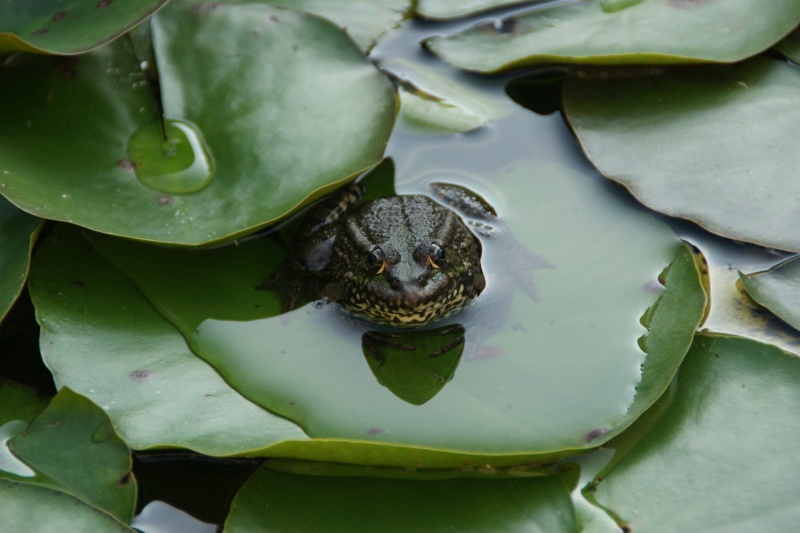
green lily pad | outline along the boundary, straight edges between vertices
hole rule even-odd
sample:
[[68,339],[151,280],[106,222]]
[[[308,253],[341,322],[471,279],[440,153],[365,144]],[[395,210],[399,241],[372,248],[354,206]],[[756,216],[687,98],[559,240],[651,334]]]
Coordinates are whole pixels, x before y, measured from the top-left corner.
[[790,59],[796,62],[800,62],[800,29],[797,29],[791,33],[783,40],[776,44],[774,48]]
[[497,8],[526,3],[530,3],[532,0],[471,0],[467,1],[461,0],[418,0],[416,6],[416,13],[423,18],[435,20],[442,20],[466,17],[486,11]]
[[[150,89],[129,43],[121,40],[83,56],[55,61],[46,58],[24,57],[0,68],[0,83],[5,97],[0,101],[0,188],[18,207],[46,218],[68,221],[107,233],[156,242],[192,245],[228,240],[278,220],[379,162],[394,121],[395,99],[391,84],[363,56],[342,31],[318,17],[259,4],[231,5],[175,3],[152,18],[152,30],[166,124],[180,126],[183,137],[176,137],[171,127],[165,128],[169,137],[158,143],[159,117]],[[197,157],[207,158],[210,175],[182,174],[165,162],[174,153],[188,164]],[[49,157],[29,157],[33,153],[46,153]]]
[[275,472],[262,465],[236,494],[224,530],[233,533],[241,531],[280,532],[290,530],[367,532],[385,530],[387,526],[396,531],[540,531],[569,533],[577,531],[567,490],[556,477],[503,480],[464,479],[433,481],[306,476]]
[[62,533],[67,526],[69,530],[103,533],[109,532],[134,533],[134,530],[119,522],[109,515],[98,511],[79,500],[67,494],[42,487],[0,479],[0,522],[7,531],[34,531],[38,533]]
[[379,38],[392,29],[396,28],[407,16],[412,4],[411,0],[266,0],[269,4],[277,6],[302,10],[324,17],[344,29],[362,50],[369,50],[375,45]]
[[547,63],[637,64],[647,63],[736,62],[759,53],[779,41],[800,23],[800,4],[792,0],[777,0],[766,10],[747,0],[719,1],[664,0],[620,1],[590,0],[563,4],[508,18],[499,23],[484,23],[447,37],[434,37],[426,41],[427,48],[444,60],[460,68],[481,72],[491,72],[525,65]]
[[[669,230],[645,213],[625,205],[606,191],[588,176],[557,165],[518,163],[492,177],[505,194],[503,202],[527,198],[532,187],[537,190],[536,204],[508,217],[508,225],[526,247],[551,260],[555,268],[535,274],[541,302],[537,304],[523,288],[501,280],[507,255],[502,239],[485,241],[486,268],[494,284],[471,308],[451,318],[467,329],[466,346],[454,378],[423,406],[411,405],[380,386],[362,354],[362,327],[348,320],[336,306],[308,306],[277,317],[282,302],[276,293],[267,304],[253,287],[271,271],[265,256],[266,241],[251,240],[200,254],[151,246],[99,235],[89,236],[102,255],[133,280],[146,297],[182,332],[195,352],[212,364],[240,393],[273,412],[296,422],[318,443],[341,438],[337,446],[284,447],[269,454],[319,460],[403,466],[457,466],[465,464],[510,464],[567,455],[600,445],[627,426],[662,394],[686,351],[704,310],[705,299],[693,255]],[[564,247],[552,234],[568,230],[572,246]],[[671,263],[664,291],[655,278]],[[569,230],[563,224],[564,213],[570,213]]]
[[126,0],[122,1],[104,0],[39,0],[35,1],[11,1],[0,3],[0,55],[17,51],[52,54],[79,54],[99,46],[121,35],[148,17],[165,4],[168,0]]
[[107,417],[101,409],[83,397],[63,387],[48,405],[30,424],[24,432],[11,439],[8,444],[14,455],[32,470],[30,475],[36,477],[25,481],[71,494],[95,508],[108,513],[124,523],[129,523],[133,516],[136,494],[136,484],[131,472],[131,461],[129,449],[115,434]]
[[603,174],[625,186],[645,205],[665,214],[692,220],[709,230],[723,236],[785,250],[800,251],[800,233],[786,229],[800,226],[800,213],[796,208],[796,199],[800,194],[800,181],[796,180],[800,141],[789,133],[800,120],[800,69],[783,61],[757,58],[738,65],[669,71],[657,76],[603,79],[568,76],[565,85],[565,108],[566,116],[586,155]]
[[[800,360],[773,346],[739,338],[700,333],[681,367],[674,399],[643,439],[608,471],[601,474],[589,491],[597,502],[618,517],[620,522],[634,532],[663,531],[792,531],[800,518],[800,511],[794,497],[797,486],[796,473],[800,467],[800,454],[796,445],[800,424],[796,414],[800,404]],[[612,449],[625,446],[627,432],[608,445]],[[630,429],[635,437],[637,424],[647,424],[648,413]]]
[[42,220],[29,215],[18,209],[0,195],[0,322],[4,318],[24,287],[28,272],[29,260],[30,253],[41,225]]
[[795,257],[777,265],[768,271],[751,274],[739,273],[740,280],[747,292],[756,302],[769,310],[784,321],[796,329],[800,330],[800,258]]
[[[268,413],[244,399],[227,385],[212,368],[192,354],[180,334],[153,309],[124,277],[108,267],[74,227],[57,226],[39,248],[33,262],[30,289],[42,329],[41,342],[42,354],[58,385],[67,385],[101,406],[111,419],[116,430],[129,446],[135,449],[158,447],[184,447],[209,455],[229,455],[240,454],[285,439],[305,439],[304,434],[294,425]],[[263,293],[256,293],[256,303],[262,300]],[[260,259],[268,265],[266,257]]]

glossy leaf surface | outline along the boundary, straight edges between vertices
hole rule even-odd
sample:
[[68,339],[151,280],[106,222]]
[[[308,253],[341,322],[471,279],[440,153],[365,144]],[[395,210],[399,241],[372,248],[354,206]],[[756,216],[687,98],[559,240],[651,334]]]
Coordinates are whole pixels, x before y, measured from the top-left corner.
[[[692,530],[738,532],[792,530],[800,517],[800,512],[793,496],[797,483],[796,473],[800,467],[800,454],[794,444],[800,429],[800,423],[795,415],[800,404],[800,360],[773,346],[739,338],[700,333],[681,368],[674,399],[640,442],[633,447],[611,471],[602,474],[593,496],[601,505],[615,513],[632,531],[649,532]],[[647,423],[648,412],[630,431],[609,444],[611,448],[625,447],[627,435],[637,436],[636,426]]]
[[395,531],[437,531],[448,530],[468,532],[495,531],[541,531],[567,533],[576,531],[567,491],[556,477],[509,480],[491,480],[466,479],[435,481],[416,481],[392,479],[370,479],[355,477],[324,477],[295,475],[272,471],[262,465],[245,484],[234,499],[225,527],[227,532],[252,531],[279,532],[294,529],[309,531],[317,530],[351,532],[385,530],[388,524]]
[[[117,42],[77,58],[56,61],[26,57],[0,68],[0,86],[5,96],[0,103],[0,186],[7,197],[23,209],[46,218],[65,220],[107,233],[158,242],[192,245],[229,239],[275,221],[379,161],[394,120],[395,105],[392,87],[339,29],[316,17],[263,5],[191,5],[180,2],[160,12],[152,24],[164,112],[168,120],[182,124],[188,137],[177,148],[209,158],[212,175],[203,182],[189,174],[187,184],[167,174],[161,182],[152,170],[166,168],[147,159],[169,157],[174,135],[161,144],[145,134],[143,143],[131,135],[148,128],[158,132],[158,116],[150,89],[128,42]],[[44,152],[48,157],[29,157]]]
[[180,334],[145,301],[127,279],[107,266],[76,229],[59,226],[40,248],[34,260],[30,288],[42,328],[42,353],[58,385],[64,384],[86,396],[103,408],[111,419],[117,431],[130,447],[140,449],[161,446],[189,448],[209,455],[232,455],[246,452],[285,438],[303,439],[304,435],[294,426],[250,403],[229,387],[212,368],[192,354]]
[[761,52],[782,39],[800,22],[800,4],[792,0],[780,0],[771,4],[768,11],[747,0],[710,1],[672,0],[614,1],[590,0],[562,4],[506,19],[502,23],[488,22],[446,37],[433,37],[427,41],[427,47],[445,61],[463,69],[482,72],[490,72],[532,64],[547,63],[640,64],[645,63],[736,62]]
[[693,220],[712,232],[731,238],[791,251],[800,251],[800,234],[790,229],[800,226],[800,212],[796,207],[796,199],[800,194],[796,155],[800,153],[800,139],[789,134],[800,120],[800,69],[785,62],[768,59],[754,59],[739,65],[683,69],[666,72],[662,75],[607,79],[568,77],[565,86],[565,109],[567,118],[585,153],[601,173],[625,186],[645,205],[668,215]]
[[[593,202],[599,192],[585,175],[557,166],[519,164],[498,178],[510,198],[526,198],[522,191],[536,183],[538,208],[509,217],[506,233],[520,235],[521,245],[542,253],[556,268],[533,273],[542,300],[538,304],[502,270],[504,262],[484,266],[496,275],[494,292],[480,297],[475,306],[451,318],[468,329],[463,357],[453,379],[431,400],[419,407],[405,402],[379,385],[362,354],[362,326],[346,318],[336,305],[303,307],[286,316],[275,316],[282,306],[278,295],[253,290],[280,258],[269,254],[270,241],[253,240],[201,253],[160,248],[97,235],[90,238],[104,256],[134,281],[147,298],[184,334],[193,349],[214,366],[243,396],[299,424],[317,442],[344,438],[338,445],[279,449],[282,456],[372,464],[454,465],[482,460],[510,464],[526,458],[559,456],[600,444],[629,424],[660,395],[683,356],[706,303],[693,258],[671,232],[645,214],[626,210],[610,197],[608,203]],[[561,225],[563,213],[582,205],[580,215],[571,215],[570,234],[575,247],[564,248],[546,236]],[[513,242],[499,235],[486,243],[486,258],[502,258]],[[656,277],[673,260],[663,292]],[[576,396],[569,391],[593,389],[592,393]],[[600,310],[598,302],[609,302],[610,307]],[[619,246],[606,244],[619,238]]]
[[765,307],[780,318],[796,329],[800,329],[800,261],[796,257],[779,264],[768,271],[759,273],[747,274],[740,273],[740,279],[747,292],[756,302]]
[[5,316],[23,288],[27,277],[30,253],[41,223],[40,219],[31,216],[18,209],[0,195],[0,321]]
[[117,37],[148,17],[164,4],[167,0],[54,0],[19,1],[12,0],[0,3],[0,54],[18,51],[54,54],[76,54],[85,52]]

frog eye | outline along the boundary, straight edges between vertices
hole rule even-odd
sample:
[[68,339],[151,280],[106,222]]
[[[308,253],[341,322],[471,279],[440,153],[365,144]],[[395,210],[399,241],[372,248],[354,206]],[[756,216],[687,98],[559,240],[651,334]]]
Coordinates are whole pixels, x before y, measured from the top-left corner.
[[384,271],[385,267],[385,255],[382,249],[378,247],[372,250],[367,259],[368,266],[371,273],[376,275],[380,274]]
[[429,253],[429,263],[434,269],[438,269],[443,266],[446,258],[445,251],[440,245],[434,242],[435,243],[431,243]]

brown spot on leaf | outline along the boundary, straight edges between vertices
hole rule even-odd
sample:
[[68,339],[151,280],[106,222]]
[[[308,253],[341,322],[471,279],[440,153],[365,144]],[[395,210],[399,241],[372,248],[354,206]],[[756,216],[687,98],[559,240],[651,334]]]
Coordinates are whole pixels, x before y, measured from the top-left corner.
[[57,11],[51,18],[51,20],[56,22],[61,20],[65,18],[67,16],[67,12],[65,11]]
[[130,372],[129,376],[130,380],[134,382],[139,383],[147,381],[152,374],[152,372],[147,370],[137,370]]
[[380,428],[378,428],[374,427],[367,430],[367,434],[372,435],[377,435],[382,433],[384,431]]
[[599,438],[604,435],[608,432],[608,428],[598,428],[587,432],[584,436],[584,440],[587,442],[591,442]]
[[168,205],[172,203],[172,197],[168,195],[160,195],[157,201],[159,205],[163,206]]
[[125,486],[129,484],[131,479],[131,475],[130,472],[127,472],[116,481],[117,485],[121,486]]
[[32,33],[33,36],[38,36],[46,34],[50,31],[49,28],[44,27],[46,28],[41,28],[36,30],[33,32]]
[[104,8],[112,4],[113,2],[113,0],[102,0],[98,2],[97,1],[96,7],[99,8]]
[[126,159],[122,159],[117,162],[117,164],[118,168],[126,170],[130,170],[135,168],[135,164],[132,160]]

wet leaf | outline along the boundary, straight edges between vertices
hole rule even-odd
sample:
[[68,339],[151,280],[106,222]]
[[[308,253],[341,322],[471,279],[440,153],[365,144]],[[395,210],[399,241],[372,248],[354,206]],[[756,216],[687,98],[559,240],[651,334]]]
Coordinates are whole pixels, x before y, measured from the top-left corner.
[[740,279],[747,292],[756,302],[766,308],[793,327],[800,330],[800,261],[797,256],[777,265],[768,271],[751,274],[739,273]]
[[[168,139],[158,141],[158,116],[148,83],[128,42],[119,41],[80,57],[59,60],[25,57],[0,68],[0,88],[5,96],[0,103],[0,186],[9,199],[23,209],[46,218],[68,221],[103,232],[156,242],[193,245],[230,239],[280,219],[380,161],[394,119],[395,107],[392,86],[338,28],[316,17],[258,4],[232,5],[175,3],[151,20],[164,110],[169,124],[181,126],[184,137],[177,136],[167,127]],[[192,173],[178,175],[162,161],[173,154],[194,161],[188,151],[209,159],[211,175],[202,180]],[[48,153],[48,157],[30,158],[31,153]]]
[[[133,516],[136,494],[136,483],[132,475],[129,449],[116,435],[108,418],[101,409],[83,397],[63,387],[48,405],[31,423],[24,432],[11,439],[8,445],[15,455],[35,472],[35,477],[28,482],[71,494],[95,508],[108,513],[124,523],[129,523]],[[90,467],[87,458],[91,458]]]
[[70,0],[13,1],[0,3],[0,54],[18,51],[51,54],[80,54],[101,45],[119,36],[148,17],[165,4],[167,0],[102,0],[98,1]]
[[[285,438],[306,438],[294,425],[268,413],[244,399],[227,385],[212,368],[192,354],[179,333],[145,301],[127,279],[107,266],[75,228],[58,226],[42,244],[34,258],[30,289],[42,328],[41,347],[44,360],[51,369],[58,385],[67,385],[103,407],[120,435],[131,448],[140,449],[162,446],[188,448],[209,455],[231,455],[243,453]],[[254,292],[255,305],[265,300],[263,292]],[[257,259],[252,268],[259,269],[261,264]],[[274,252],[267,248],[262,251],[267,255]],[[268,264],[267,258],[262,255],[261,262]]]
[[90,531],[99,533],[114,532],[133,533],[134,530],[117,521],[109,515],[100,512],[79,500],[67,494],[42,487],[0,479],[0,521],[8,531],[34,531],[38,533],[62,533],[66,526],[73,531]]
[[362,50],[368,50],[387,32],[397,27],[406,17],[412,3],[411,0],[266,0],[269,4],[282,7],[298,9],[324,17],[344,29]]
[[29,256],[42,221],[23,212],[15,207],[0,195],[0,322],[4,318],[24,287],[28,272]]
[[800,251],[800,234],[786,229],[800,226],[800,212],[796,207],[796,199],[800,194],[800,181],[796,179],[800,149],[797,138],[789,134],[800,120],[800,69],[781,61],[759,58],[737,65],[671,70],[661,75],[605,79],[568,76],[565,85],[565,106],[566,116],[585,153],[601,173],[625,186],[645,205],[665,214],[692,220],[709,230],[722,236],[786,250]]
[[426,41],[426,46],[442,59],[460,68],[481,72],[491,72],[525,65],[545,63],[639,64],[643,63],[736,62],[761,52],[782,39],[800,22],[800,4],[792,0],[777,0],[767,12],[748,0],[708,1],[674,0],[610,1],[591,0],[561,4],[506,19],[499,23],[485,23],[446,37],[434,37]]
[[532,3],[531,0],[471,0],[467,1],[461,0],[417,0],[416,13],[421,17],[434,20],[441,20],[465,17],[493,9],[517,4]]
[[[517,235],[522,245],[551,261],[554,268],[534,272],[540,303],[508,277],[507,265],[532,256],[498,234],[485,241],[484,266],[494,283],[470,308],[451,318],[467,328],[465,350],[454,378],[423,406],[410,405],[379,385],[362,353],[363,326],[342,314],[337,305],[306,306],[279,317],[280,296],[253,290],[279,261],[267,237],[200,253],[161,248],[93,234],[90,240],[113,265],[131,278],[156,308],[182,332],[194,351],[214,366],[242,395],[301,426],[314,439],[309,443],[279,445],[265,454],[327,461],[429,467],[516,463],[567,455],[598,446],[622,430],[660,396],[683,357],[703,313],[705,298],[692,253],[663,225],[609,195],[592,177],[556,165],[519,163],[491,177],[503,194],[503,203],[524,198],[526,207],[510,210],[505,231]],[[571,246],[565,248],[553,234],[568,230]],[[672,261],[664,289],[655,279]],[[538,191],[534,201],[526,191]]]
[[431,481],[305,476],[276,472],[262,466],[247,481],[234,499],[225,527],[228,532],[251,531],[278,532],[296,529],[306,531],[318,530],[358,532],[384,530],[388,524],[396,531],[437,531],[448,530],[468,532],[493,531],[522,531],[575,532],[576,528],[567,491],[556,477],[509,480],[467,479]]
[[[615,514],[632,531],[644,533],[650,531],[788,531],[794,528],[800,516],[794,495],[797,485],[796,473],[800,467],[800,456],[795,445],[800,426],[796,413],[800,403],[800,360],[773,346],[739,338],[699,333],[681,368],[674,398],[658,421],[637,445],[631,449],[611,471],[602,474],[592,496],[598,503]],[[609,444],[609,448],[624,446],[629,433],[637,437],[636,426],[647,423],[648,413],[627,432]]]

